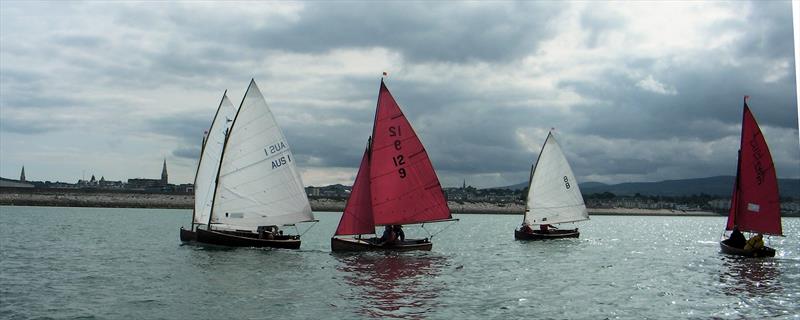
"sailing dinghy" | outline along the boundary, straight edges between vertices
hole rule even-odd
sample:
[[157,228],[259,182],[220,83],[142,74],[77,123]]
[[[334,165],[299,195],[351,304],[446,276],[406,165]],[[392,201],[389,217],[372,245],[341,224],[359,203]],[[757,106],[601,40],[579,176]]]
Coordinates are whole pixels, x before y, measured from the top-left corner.
[[270,247],[298,249],[301,243],[299,235],[283,235],[278,226],[292,226],[297,223],[315,221],[298,171],[295,165],[295,159],[283,134],[254,80],[251,80],[249,87],[233,120],[224,141],[218,169],[216,173],[206,229],[196,228],[196,238],[198,242],[206,244],[241,247]]
[[363,238],[361,236],[375,234],[375,227],[425,223],[457,220],[452,217],[437,176],[424,147],[398,105],[385,85],[382,78],[380,87],[373,127],[373,134],[364,153],[351,193],[334,236],[331,240],[332,251],[392,251],[431,250],[432,244],[428,238],[385,241],[375,237]]
[[582,221],[589,219],[588,212],[585,206],[582,195],[570,166],[552,132],[550,131],[542,148],[538,159],[531,172],[524,216],[523,223],[520,229],[515,230],[515,240],[540,240],[562,238],[579,238],[579,229],[565,229],[549,228],[554,224]]
[[[727,222],[725,230],[732,230],[737,227],[741,231],[763,234],[782,236],[779,193],[776,173],[770,152],[764,137],[757,123],[748,106],[747,101],[749,97],[745,96],[744,101],[741,138],[738,158],[737,173]],[[732,245],[730,238],[720,242],[721,252],[728,254],[750,257],[774,257],[775,249],[764,246],[753,250],[747,250]]]
[[228,98],[225,90],[209,130],[204,137],[201,149],[201,154],[194,181],[194,196],[195,202],[193,210],[191,227],[188,229],[180,228],[180,237],[181,241],[196,241],[196,233],[195,228],[206,224],[210,215],[215,185],[214,181],[217,175],[221,158],[224,141],[237,110]]

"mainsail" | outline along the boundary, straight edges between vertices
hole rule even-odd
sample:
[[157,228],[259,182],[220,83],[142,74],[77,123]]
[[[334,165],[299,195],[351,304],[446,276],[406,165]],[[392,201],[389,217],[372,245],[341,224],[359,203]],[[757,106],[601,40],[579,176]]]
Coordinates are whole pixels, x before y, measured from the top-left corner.
[[528,192],[524,222],[528,224],[550,224],[588,220],[589,217],[577,182],[566,158],[551,131],[548,136],[540,153],[532,174]]
[[195,178],[194,190],[195,194],[194,217],[193,224],[204,224],[208,222],[212,207],[215,184],[214,182],[219,168],[225,138],[238,109],[230,102],[225,92],[216,112],[210,128],[205,138],[204,143]]
[[217,188],[214,196],[211,223],[217,223],[230,228],[255,231],[260,226],[291,224],[314,219],[299,173],[295,165],[295,159],[283,134],[255,82],[251,81],[231,127],[225,145],[217,179]]
[[374,122],[369,171],[372,206],[375,225],[408,224],[450,219],[451,215],[437,176],[422,144],[382,80],[381,83]]
[[777,235],[782,235],[782,229],[780,215],[780,201],[776,173],[770,152],[764,137],[747,104],[747,97],[745,97],[743,115],[738,168],[726,229],[731,231],[736,224],[741,231],[746,231]]
[[340,221],[335,234],[338,235],[348,235],[371,234],[375,232],[375,227],[371,202],[370,181],[369,172],[370,174],[369,159],[369,148],[364,153],[357,175]]

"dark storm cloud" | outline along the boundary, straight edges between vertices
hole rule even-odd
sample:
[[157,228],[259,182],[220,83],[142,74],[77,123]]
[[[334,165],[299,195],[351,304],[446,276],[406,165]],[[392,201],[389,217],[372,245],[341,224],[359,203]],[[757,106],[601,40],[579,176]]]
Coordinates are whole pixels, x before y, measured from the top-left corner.
[[179,138],[182,142],[183,146],[175,150],[180,150],[201,145],[204,132],[210,127],[213,113],[207,119],[204,114],[180,115],[164,116],[154,119],[145,120],[145,125],[146,129],[153,133]]
[[171,21],[196,39],[210,40],[263,50],[280,50],[309,53],[322,53],[341,48],[360,48],[381,47],[393,49],[403,54],[408,61],[441,61],[461,63],[472,60],[489,61],[505,61],[523,56],[536,49],[539,42],[552,36],[555,31],[547,25],[559,15],[562,6],[555,3],[532,3],[522,2],[456,5],[452,3],[420,2],[309,2],[299,11],[297,20],[284,17],[273,17],[268,21],[251,22],[229,19],[225,19],[196,12],[189,7],[176,7],[174,11],[192,11],[195,15],[178,14],[170,15]]
[[771,59],[785,57],[787,53],[791,54],[793,51],[792,11],[789,2],[776,1],[751,2],[750,4],[753,8],[745,19],[745,23],[733,27],[737,29],[742,29],[745,33],[744,37],[736,45],[736,55],[744,57],[751,57],[753,56],[761,58],[765,57]]
[[179,148],[172,151],[172,155],[179,158],[183,158],[192,160],[196,160],[199,159],[201,149],[198,145],[197,147],[191,147]]
[[741,122],[742,96],[751,95],[751,107],[756,111],[760,124],[790,129],[797,128],[797,118],[787,116],[795,109],[793,82],[787,77],[775,83],[765,83],[759,79],[762,73],[757,66],[732,67],[712,62],[708,57],[703,66],[693,65],[686,66],[672,65],[668,73],[655,74],[661,81],[675,85],[676,95],[666,95],[643,90],[636,86],[638,79],[631,79],[628,75],[611,71],[604,74],[604,81],[578,81],[561,83],[562,88],[575,91],[584,96],[610,102],[606,104],[584,104],[575,108],[578,114],[590,120],[590,125],[584,126],[580,132],[618,138],[632,137],[645,138],[697,138],[708,141],[732,134],[732,128]]
[[[218,92],[234,83],[232,98],[243,93],[248,78],[256,77],[302,168],[357,167],[371,129],[380,78],[340,65],[337,49],[355,55],[374,50],[389,57],[363,63],[371,68],[399,68],[396,79],[390,69],[389,88],[425,145],[436,169],[450,182],[466,177],[472,185],[488,186],[469,177],[496,176],[492,183],[516,183],[526,180],[548,128],[556,126],[564,150],[578,175],[610,179],[657,179],[729,174],[736,164],[729,159],[737,147],[729,137],[738,137],[743,94],[752,95],[751,106],[762,128],[769,128],[771,148],[790,151],[774,153],[781,173],[798,177],[797,123],[790,9],[786,2],[711,4],[740,7],[750,15],[740,19],[725,18],[696,33],[710,40],[723,33],[734,34],[735,42],[714,47],[669,47],[657,53],[623,52],[607,43],[618,35],[629,36],[634,19],[612,5],[528,2],[475,3],[427,2],[295,2],[296,10],[286,14],[269,8],[287,3],[246,3],[251,10],[241,10],[240,4],[212,6],[180,3],[149,3],[145,5],[70,5],[55,8],[70,14],[32,18],[46,27],[27,34],[18,31],[34,24],[3,21],[0,75],[2,82],[0,131],[33,134],[76,126],[73,119],[48,115],[81,113],[86,110],[105,110],[113,115],[85,123],[102,123],[134,112],[126,132],[138,130],[168,137],[174,157],[196,160],[203,132],[210,124],[214,110],[198,113],[185,106],[203,102],[168,95],[176,87],[183,94]],[[560,50],[596,52],[598,61],[573,61],[542,49]],[[81,91],[131,96],[128,102],[78,95]],[[301,62],[327,60],[326,70],[315,74]],[[95,17],[102,30],[80,25],[89,16]],[[568,38],[563,47],[547,48],[547,40]],[[26,10],[3,4],[4,18],[20,16],[7,13]],[[170,99],[161,110],[148,110],[149,104]],[[649,34],[636,34],[630,38],[647,41]],[[29,110],[41,110],[42,116],[30,117]],[[573,34],[581,44],[569,48]],[[500,80],[480,81],[506,73]],[[535,82],[528,88],[514,81]],[[52,13],[36,4],[37,12]],[[572,71],[573,64],[586,70]]]

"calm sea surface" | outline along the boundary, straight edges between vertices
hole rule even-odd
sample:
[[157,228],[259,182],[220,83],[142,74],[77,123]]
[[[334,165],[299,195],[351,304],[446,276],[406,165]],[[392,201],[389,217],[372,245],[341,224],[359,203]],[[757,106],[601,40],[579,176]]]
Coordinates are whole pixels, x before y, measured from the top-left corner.
[[[718,244],[725,217],[620,217],[594,216],[590,221],[578,224],[582,232],[580,239],[525,243],[513,240],[513,230],[521,221],[521,215],[456,215],[462,221],[424,226],[435,235],[433,251],[395,254],[331,254],[329,240],[337,225],[340,213],[317,212],[320,222],[303,235],[302,250],[258,249],[215,249],[179,243],[178,228],[190,221],[190,210],[14,207],[0,207],[0,319],[54,318],[59,319],[213,319],[402,318],[466,319],[487,318],[621,319],[720,318],[800,318],[800,218],[783,218],[784,237],[773,237],[769,243],[779,251],[775,259],[740,259],[720,255]],[[407,236],[427,234],[418,227],[407,227]]]

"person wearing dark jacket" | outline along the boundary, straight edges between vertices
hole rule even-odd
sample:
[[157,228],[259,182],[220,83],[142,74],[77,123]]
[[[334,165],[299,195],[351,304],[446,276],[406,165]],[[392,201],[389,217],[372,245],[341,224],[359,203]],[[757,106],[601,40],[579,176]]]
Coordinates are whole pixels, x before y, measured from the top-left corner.
[[740,249],[744,248],[747,242],[746,238],[744,236],[739,230],[738,225],[734,226],[734,227],[730,237],[729,238],[726,242],[729,246]]
[[402,229],[402,225],[394,225],[393,228],[396,238],[397,239],[401,242],[402,242],[405,240],[405,236],[403,231]]

